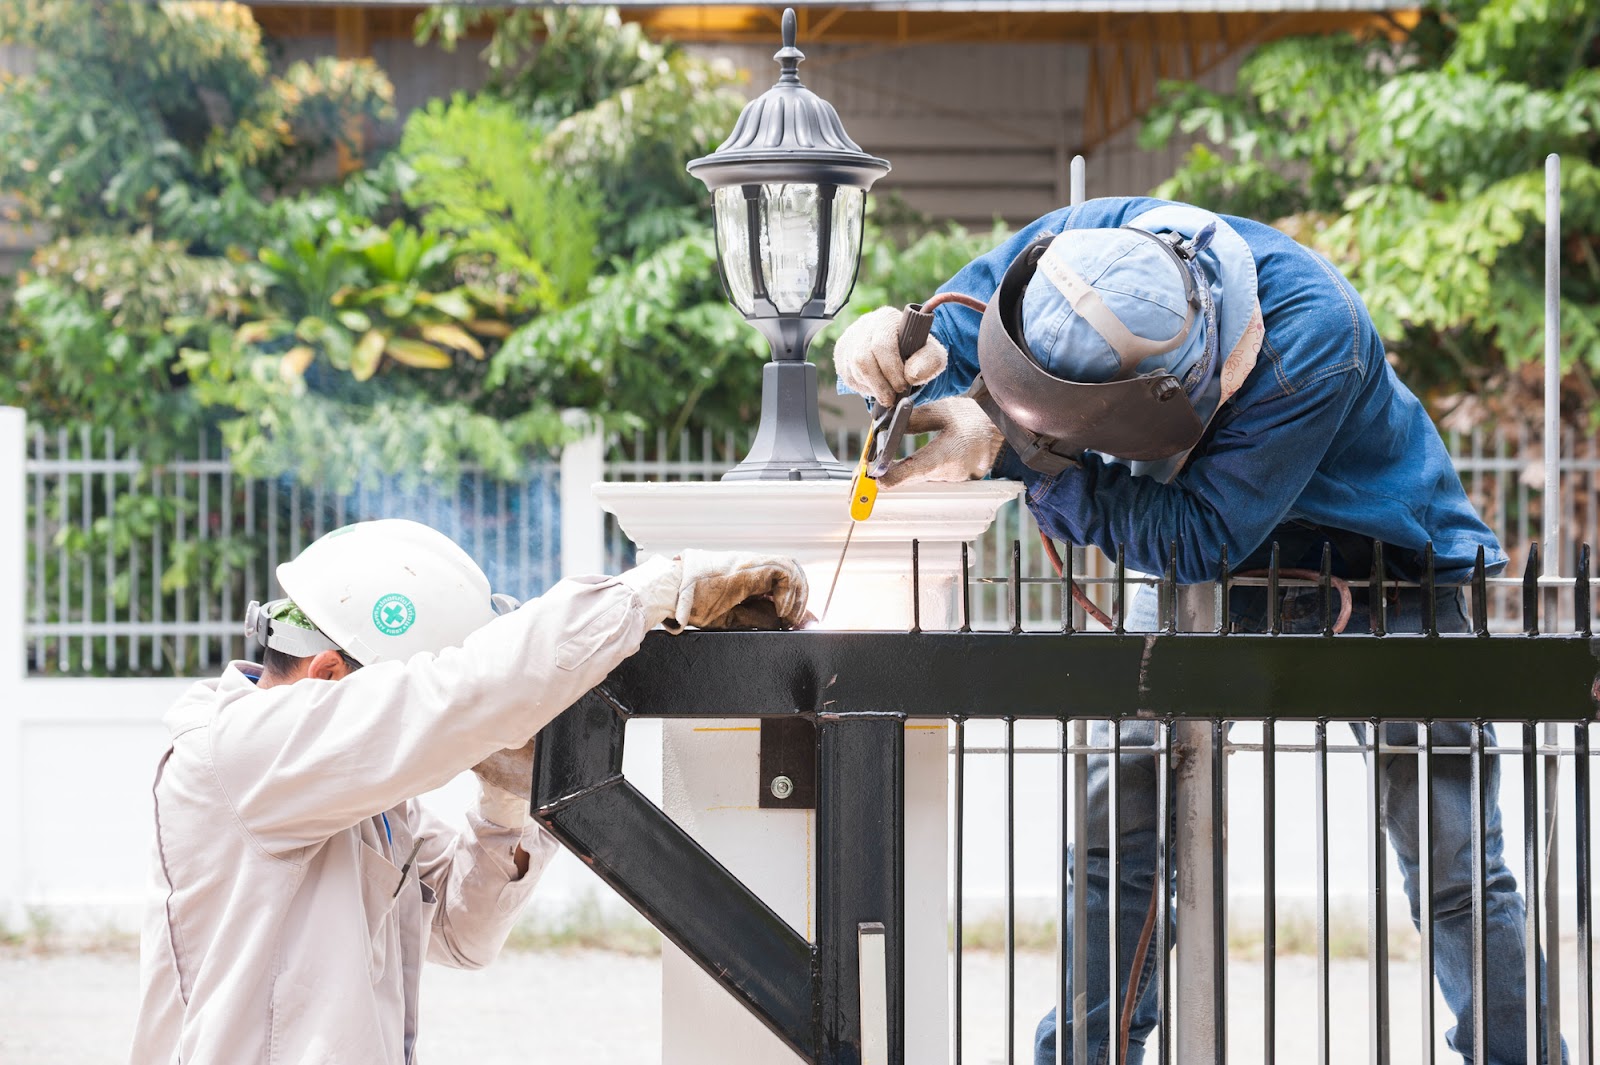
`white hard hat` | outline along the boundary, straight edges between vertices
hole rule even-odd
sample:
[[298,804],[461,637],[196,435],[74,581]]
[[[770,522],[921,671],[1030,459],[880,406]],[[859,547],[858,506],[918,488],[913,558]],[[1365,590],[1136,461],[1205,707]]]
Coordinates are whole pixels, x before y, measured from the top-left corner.
[[424,524],[402,519],[381,519],[348,525],[325,534],[275,571],[285,592],[319,630],[362,665],[406,659],[420,652],[435,652],[461,645],[468,635],[492,619],[508,597],[492,597],[489,581],[479,566],[450,538]]

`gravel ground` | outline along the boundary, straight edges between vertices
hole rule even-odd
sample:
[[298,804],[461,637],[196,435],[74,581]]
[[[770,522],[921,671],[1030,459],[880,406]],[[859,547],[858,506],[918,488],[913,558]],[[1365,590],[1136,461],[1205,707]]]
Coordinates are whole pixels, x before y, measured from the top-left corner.
[[[660,979],[657,959],[577,950],[570,953],[506,953],[492,969],[470,973],[429,965],[425,970],[421,1059],[433,1065],[545,1062],[566,1065],[636,1064],[660,1060]],[[137,961],[128,953],[32,955],[0,951],[0,1063],[15,1065],[122,1065],[136,1008]],[[965,970],[964,1060],[971,1065],[1004,1065],[1004,1043],[1006,968],[1003,955],[968,951]],[[1278,1061],[1316,1061],[1316,967],[1309,957],[1284,957],[1278,965]],[[1331,972],[1333,1061],[1367,1060],[1367,968],[1364,961],[1339,961]],[[1261,1062],[1262,994],[1260,964],[1234,959],[1229,963],[1231,1065]],[[1024,952],[1016,957],[1015,1061],[1030,1062],[1033,1028],[1055,994],[1051,956]],[[1396,961],[1391,970],[1392,1060],[1398,1064],[1421,1060],[1416,964]],[[1442,1030],[1450,1021],[1439,1004],[1436,1043],[1441,1064],[1455,1060],[1442,1043]],[[1576,1029],[1569,979],[1563,1008],[1569,1034]]]

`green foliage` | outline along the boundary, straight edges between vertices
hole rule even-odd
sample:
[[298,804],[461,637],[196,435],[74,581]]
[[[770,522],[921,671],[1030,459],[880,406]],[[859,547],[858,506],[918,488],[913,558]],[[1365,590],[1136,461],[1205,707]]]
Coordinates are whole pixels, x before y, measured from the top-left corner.
[[408,118],[400,151],[415,175],[404,196],[428,228],[453,235],[462,253],[479,256],[495,275],[508,275],[506,287],[518,311],[553,310],[570,304],[585,293],[597,266],[596,241],[602,202],[597,189],[581,175],[551,164],[542,155],[540,134],[505,103],[485,98],[471,100],[458,96],[449,102],[435,100]]
[[759,405],[760,367],[767,353],[765,342],[723,298],[717,279],[716,252],[711,234],[703,233],[669,243],[598,281],[587,299],[566,310],[536,318],[513,333],[493,359],[488,384],[530,402],[582,407],[629,427],[684,428],[698,414],[698,423],[719,428],[741,427],[752,421]]
[[670,45],[650,40],[637,24],[623,24],[615,8],[492,8],[441,6],[431,8],[418,18],[416,35],[419,45],[437,37],[445,47],[453,49],[468,30],[486,24],[494,31],[482,56],[493,73],[491,84],[496,93],[517,102],[527,116],[539,122],[557,121],[593,107],[622,90],[649,79],[674,50]]
[[257,194],[293,181],[311,159],[350,135],[362,120],[389,115],[393,89],[370,62],[350,63],[326,59],[292,64],[281,77],[271,75],[255,23],[243,5],[170,3],[156,5],[80,0],[7,0],[0,8],[0,42],[31,49],[37,69],[0,84],[0,186],[17,198],[21,219],[47,222],[58,234],[90,232],[110,225],[125,230],[155,221],[163,191],[185,185],[215,195],[234,182]]
[[1444,409],[1457,405],[1463,392],[1480,396],[1472,411],[1524,418],[1539,395],[1531,364],[1542,350],[1543,162],[1548,152],[1563,154],[1563,350],[1570,409],[1600,420],[1600,398],[1592,379],[1600,369],[1600,158],[1600,8],[1583,0],[1472,0],[1428,8],[1412,30],[1391,37],[1294,39],[1263,46],[1243,64],[1234,94],[1217,94],[1192,86],[1171,86],[1142,133],[1147,147],[1195,133],[1226,150],[1192,147],[1185,167],[1156,193],[1247,216],[1266,218],[1328,255],[1351,276],[1405,376]]
[[605,210],[599,226],[601,258],[639,255],[710,226],[705,189],[683,169],[687,160],[710,152],[730,130],[744,102],[732,67],[699,59],[669,43],[650,41],[636,24],[623,23],[614,8],[500,9],[440,7],[430,9],[418,21],[418,41],[438,37],[451,48],[469,28],[486,24],[494,30],[483,55],[495,74],[490,88],[539,129],[549,132],[541,150],[542,158],[579,183],[596,191]]

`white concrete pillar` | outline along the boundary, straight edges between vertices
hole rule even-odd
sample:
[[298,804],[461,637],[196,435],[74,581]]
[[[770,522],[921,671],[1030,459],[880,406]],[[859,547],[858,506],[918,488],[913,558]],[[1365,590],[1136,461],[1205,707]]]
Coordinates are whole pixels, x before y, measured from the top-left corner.
[[606,569],[604,512],[596,503],[591,491],[593,485],[603,480],[606,439],[604,433],[584,411],[563,411],[563,421],[570,428],[581,430],[585,434],[562,447],[560,458],[560,577],[602,574]]
[[[663,791],[665,812],[807,939],[814,940],[813,812],[758,809],[759,726],[748,719],[663,722]],[[769,551],[794,556],[811,580],[811,609],[820,615],[849,526],[846,485],[840,482],[597,484],[594,495],[638,546],[641,556],[690,548]],[[960,544],[984,533],[1001,505],[1017,496],[1018,486],[1006,481],[900,488],[880,495],[873,517],[856,528],[826,623],[829,629],[905,629],[912,623],[910,544],[919,539],[922,577],[921,617],[923,628],[954,628],[959,616]],[[944,720],[906,723],[906,914],[907,1062],[929,1063],[947,1060],[949,1045],[947,938],[947,740]],[[663,955],[663,1060],[666,1065],[794,1065],[795,1056],[683,954],[668,944]]]
[[24,630],[27,597],[26,582],[26,418],[23,410],[0,406],[0,852],[8,858],[0,864],[0,921],[13,924],[19,916],[22,881],[22,772],[21,759],[23,686],[26,671]]

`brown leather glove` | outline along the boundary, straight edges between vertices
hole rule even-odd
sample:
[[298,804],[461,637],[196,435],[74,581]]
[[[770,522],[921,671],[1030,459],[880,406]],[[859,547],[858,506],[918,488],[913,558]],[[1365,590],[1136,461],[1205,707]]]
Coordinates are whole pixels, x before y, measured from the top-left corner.
[[[660,624],[675,633],[686,627],[713,628],[799,627],[805,622],[809,589],[804,571],[790,558],[756,553],[686,550],[677,559],[656,558],[620,575],[617,580],[634,588],[643,604],[647,625]],[[777,617],[770,620],[739,609],[743,603],[755,607],[765,601]]]
[[670,629],[686,627],[716,628],[725,626],[736,608],[749,600],[770,599],[780,622],[792,627],[800,625],[806,613],[809,589],[805,573],[797,563],[786,557],[753,553],[685,550],[680,559],[681,580],[673,614],[663,623]]
[[910,419],[909,430],[912,434],[938,433],[934,439],[907,458],[894,463],[879,480],[885,489],[911,482],[957,482],[984,478],[993,466],[1003,441],[1003,435],[973,399],[960,396],[936,401],[914,408]]

